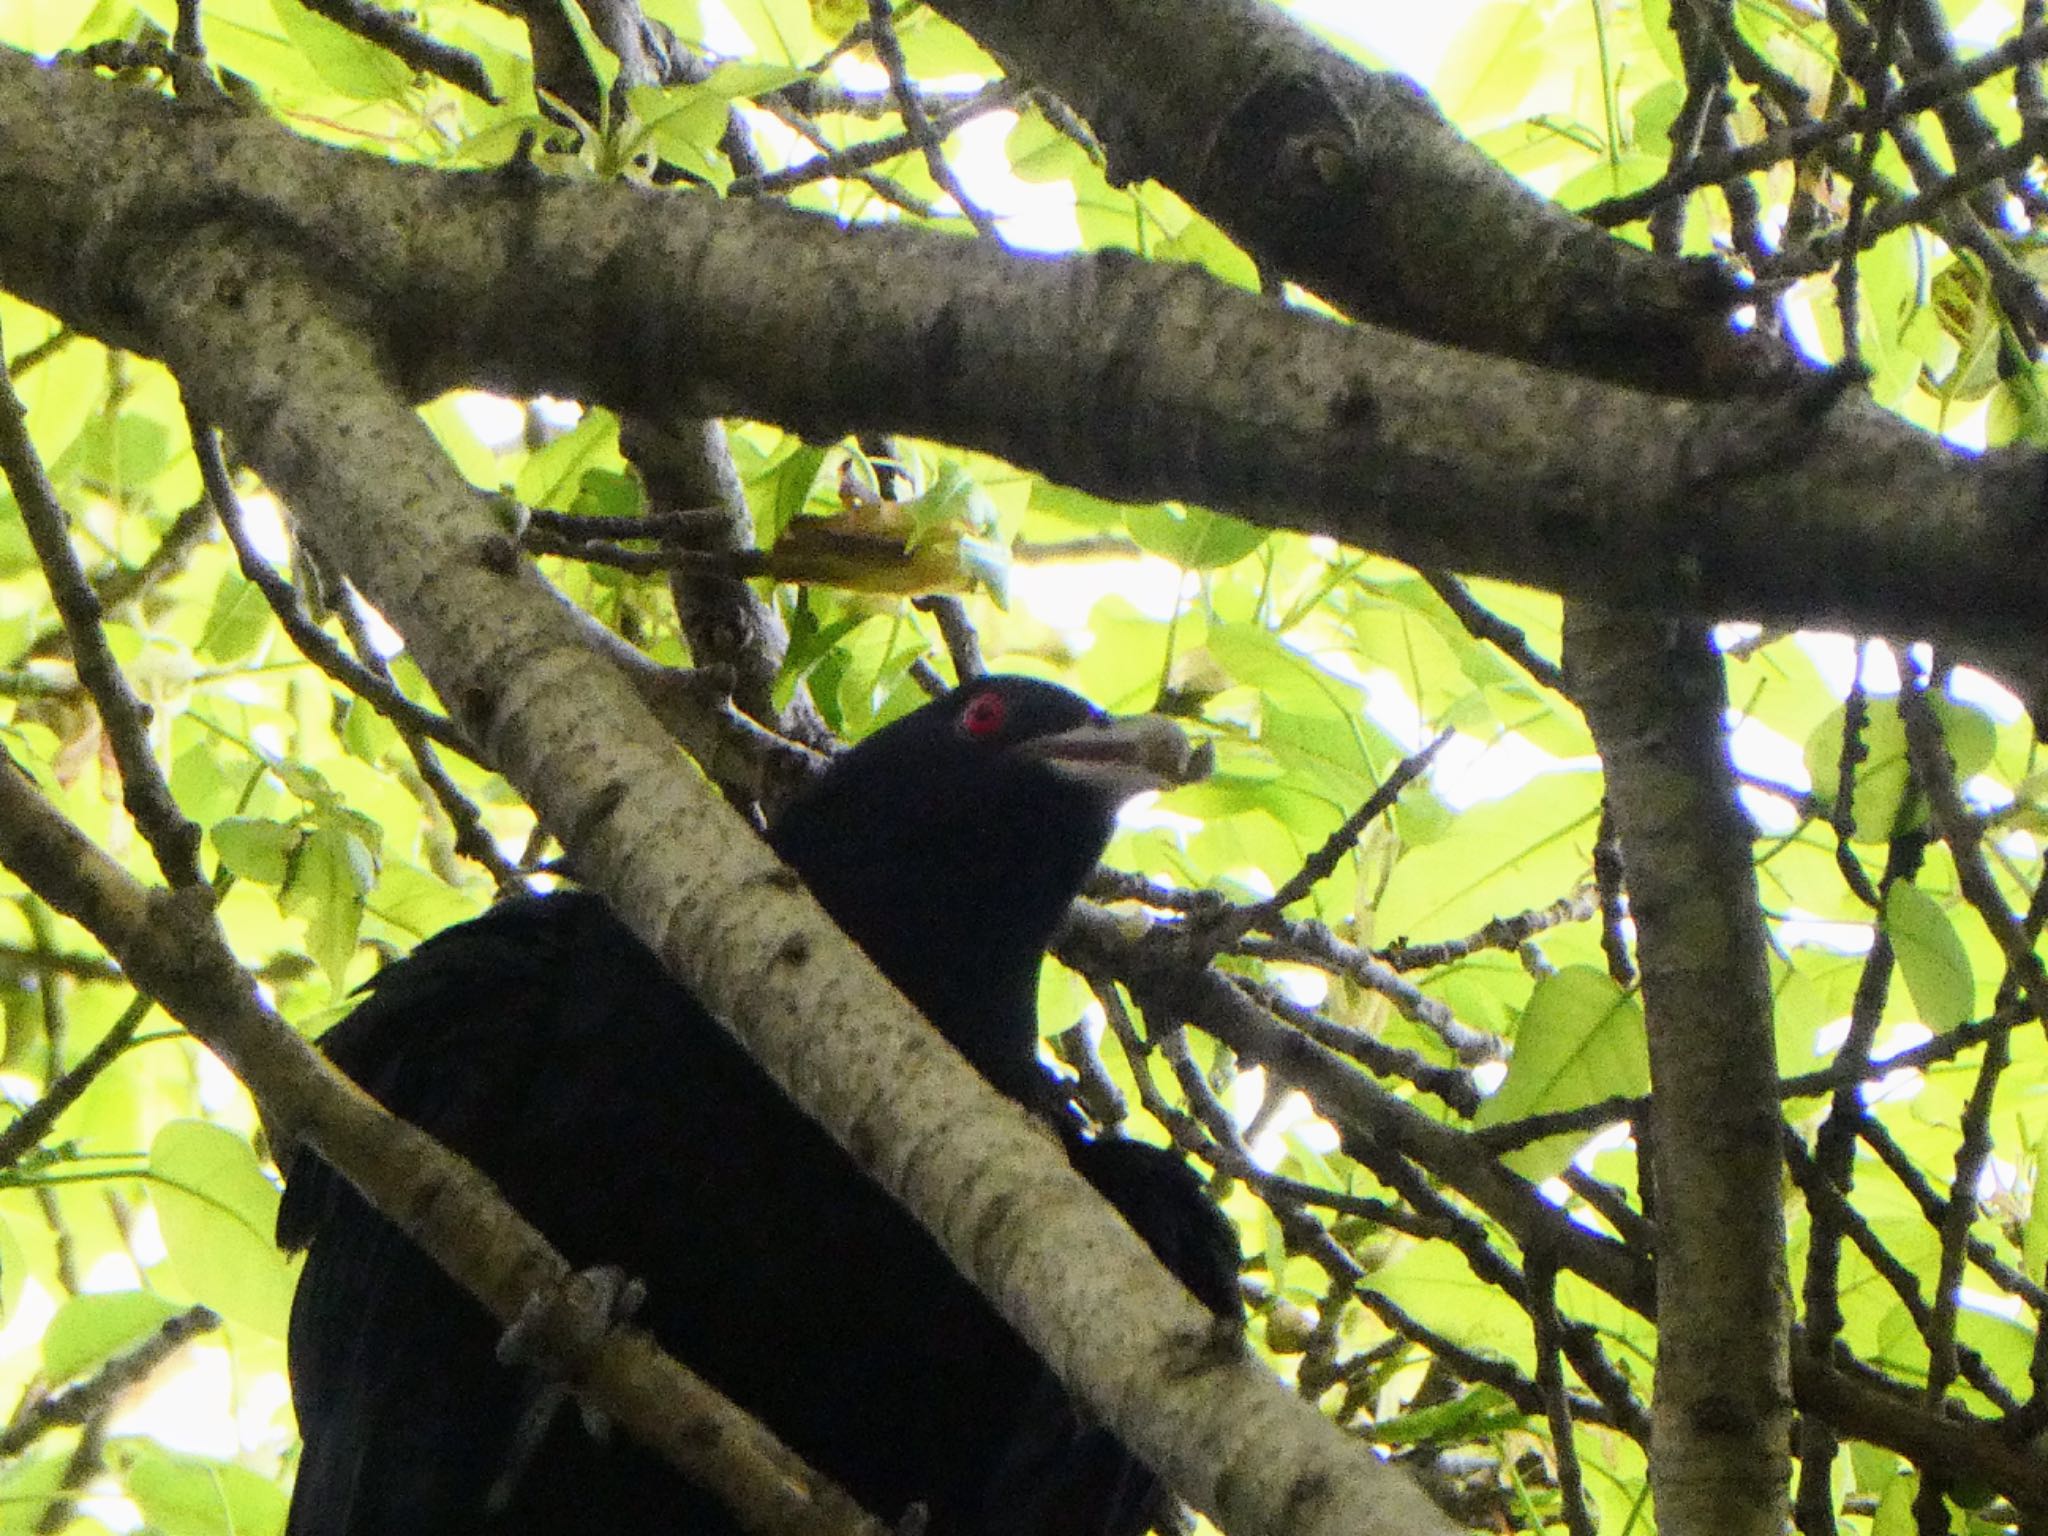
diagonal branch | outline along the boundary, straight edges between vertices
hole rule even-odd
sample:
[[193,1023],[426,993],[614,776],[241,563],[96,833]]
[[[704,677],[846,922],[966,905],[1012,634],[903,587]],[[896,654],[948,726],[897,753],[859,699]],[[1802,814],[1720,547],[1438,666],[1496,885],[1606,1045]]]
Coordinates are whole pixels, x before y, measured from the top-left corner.
[[[223,426],[250,463],[298,509],[314,542],[395,625],[456,719],[562,840],[581,872],[795,1098],[915,1213],[1065,1381],[1186,1498],[1242,1529],[1403,1533],[1443,1528],[1413,1486],[1344,1440],[1239,1349],[1219,1349],[1208,1317],[1017,1107],[999,1098],[879,976],[702,778],[679,763],[670,739],[617,672],[589,651],[581,622],[537,577],[489,506],[456,472],[393,386],[366,314],[274,252],[219,226],[137,255],[117,280],[199,412]],[[346,1175],[355,1148],[322,1145]]]

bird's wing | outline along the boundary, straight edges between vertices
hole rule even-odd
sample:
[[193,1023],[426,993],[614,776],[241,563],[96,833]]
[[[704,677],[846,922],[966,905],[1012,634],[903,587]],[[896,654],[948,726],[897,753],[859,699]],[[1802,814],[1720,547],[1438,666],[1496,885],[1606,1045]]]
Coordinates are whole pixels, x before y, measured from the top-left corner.
[[[335,1061],[390,1107],[472,1159],[574,1265],[615,1264],[649,1285],[637,1322],[886,1520],[925,1503],[935,1536],[976,1536],[967,1519],[1042,1368],[909,1217],[781,1093],[594,897],[559,896],[500,909],[436,937],[380,978],[370,998],[326,1040]],[[566,1412],[528,1466],[509,1510],[491,1520],[478,1513],[508,1461],[529,1381],[494,1360],[497,1326],[315,1159],[301,1157],[293,1166],[279,1230],[287,1245],[312,1245],[292,1317],[293,1388],[306,1443],[289,1536],[592,1536],[617,1530],[715,1536],[738,1529],[727,1516],[617,1433],[601,1446]]]
[[[374,1533],[481,1531],[486,1491],[504,1461],[528,1391],[526,1380],[493,1359],[498,1328],[488,1314],[308,1151],[293,1158],[277,1230],[285,1247],[312,1246],[290,1321],[294,1392],[304,1444],[288,1536],[369,1536]],[[555,1168],[587,1110],[560,1067],[582,1033],[601,1032],[619,993],[662,985],[660,973],[593,897],[569,895],[511,903],[435,937],[378,978],[367,1000],[322,1043],[335,1062],[389,1108],[488,1169]],[[547,1202],[531,1187],[506,1191],[523,1209]],[[580,997],[564,994],[563,977],[580,976],[589,988]]]

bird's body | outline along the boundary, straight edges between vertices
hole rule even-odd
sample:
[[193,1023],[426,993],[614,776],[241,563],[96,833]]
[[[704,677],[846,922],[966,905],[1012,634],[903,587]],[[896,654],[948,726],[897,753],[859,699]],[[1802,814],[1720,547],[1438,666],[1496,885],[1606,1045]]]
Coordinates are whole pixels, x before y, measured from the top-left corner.
[[[593,895],[567,894],[511,902],[422,944],[325,1043],[336,1062],[382,1101],[477,1163],[576,1266],[615,1265],[647,1286],[637,1323],[887,1521],[923,1504],[934,1536],[1128,1536],[1146,1527],[1156,1485],[1106,1432],[1092,1426],[922,1230],[801,1112]],[[486,1313],[325,1169],[303,1157],[292,1170],[279,1237],[312,1248],[291,1323],[294,1391],[305,1441],[290,1536],[580,1536],[623,1531],[721,1536],[739,1529],[731,1515],[621,1433],[595,1438],[575,1413],[560,1414],[529,1458],[513,1455],[532,1383],[493,1358],[499,1330]],[[1105,842],[1121,790],[1054,772],[1028,746],[1090,723],[1084,704],[1062,691],[1006,679],[912,716],[846,756],[776,828],[775,846],[876,961],[994,1083],[1021,1097],[1033,1090],[1034,978],[1044,943]],[[1070,1156],[1211,1308],[1235,1315],[1235,1242],[1176,1155],[1133,1142],[1069,1140]]]

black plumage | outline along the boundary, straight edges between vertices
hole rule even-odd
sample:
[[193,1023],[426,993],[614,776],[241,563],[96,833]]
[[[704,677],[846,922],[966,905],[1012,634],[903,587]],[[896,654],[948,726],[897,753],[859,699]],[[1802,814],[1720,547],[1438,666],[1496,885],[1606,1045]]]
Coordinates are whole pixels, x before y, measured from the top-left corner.
[[[647,1285],[638,1323],[886,1521],[924,1505],[934,1536],[1136,1536],[1158,1506],[1158,1485],[1106,1430],[1095,1427],[926,1234],[801,1113],[593,894],[515,900],[437,936],[377,978],[371,996],[323,1042],[335,1062],[383,1102],[476,1162],[575,1265],[615,1265]],[[1111,720],[1062,688],[1010,677],[982,680],[891,725],[843,756],[778,823],[770,840],[851,936],[995,1086],[1030,1103],[1046,1095],[1036,1056],[1036,974],[1051,933],[1107,842],[1118,806],[1139,788],[1187,776],[1186,739],[1158,719]],[[304,1442],[289,1536],[483,1536],[487,1533],[736,1532],[733,1517],[624,1435],[594,1436],[576,1413],[560,1414],[526,1461],[512,1447],[533,1383],[493,1358],[499,1331],[487,1314],[325,1168],[303,1153],[290,1168],[279,1241],[311,1249],[291,1318],[292,1381]],[[1075,1164],[1212,1311],[1237,1317],[1235,1239],[1177,1154],[1130,1140],[1083,1138],[1069,1127],[1062,1137]]]

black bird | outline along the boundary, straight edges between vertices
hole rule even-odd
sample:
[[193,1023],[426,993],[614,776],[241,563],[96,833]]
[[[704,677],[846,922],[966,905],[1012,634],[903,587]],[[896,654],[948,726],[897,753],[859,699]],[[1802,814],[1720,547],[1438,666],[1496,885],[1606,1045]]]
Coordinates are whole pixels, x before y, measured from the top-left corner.
[[[376,978],[371,996],[322,1042],[333,1060],[387,1106],[472,1159],[576,1266],[614,1265],[646,1285],[638,1323],[887,1522],[922,1505],[932,1536],[1138,1536],[1163,1504],[1157,1482],[1107,1431],[1095,1426],[916,1224],[783,1094],[593,894],[518,899],[436,936]],[[1117,808],[1136,791],[1200,774],[1180,731],[1157,717],[1109,718],[1066,690],[1023,678],[986,678],[904,717],[840,757],[776,825],[769,840],[842,927],[993,1085],[1030,1104],[1049,1097],[1036,1057],[1036,976],[1049,937],[1107,843]],[[304,1441],[288,1536],[595,1536],[626,1531],[724,1536],[740,1529],[729,1513],[623,1434],[594,1435],[577,1413],[558,1414],[536,1450],[517,1449],[533,1382],[494,1359],[499,1330],[488,1314],[309,1153],[291,1164],[278,1240],[310,1250],[290,1322],[292,1388]],[[1178,1154],[1130,1140],[1086,1138],[1067,1125],[1068,1155],[1200,1300],[1220,1316],[1238,1318],[1236,1240]]]

